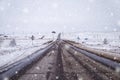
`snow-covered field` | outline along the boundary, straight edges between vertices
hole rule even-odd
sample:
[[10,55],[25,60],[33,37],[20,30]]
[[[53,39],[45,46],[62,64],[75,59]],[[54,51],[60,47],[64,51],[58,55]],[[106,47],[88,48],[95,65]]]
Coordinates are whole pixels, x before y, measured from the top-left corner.
[[[62,35],[64,39],[74,40],[75,41],[83,44],[91,48],[97,49],[101,50],[115,53],[119,53],[120,55],[120,32],[81,32],[79,33],[75,32],[77,33],[68,33],[64,34],[64,32]],[[104,44],[104,39],[108,40],[106,42],[106,44]]]
[[[32,41],[30,37],[32,36],[16,36],[10,35],[6,38],[2,36],[0,38],[1,39],[0,46],[0,67],[5,66],[6,66],[15,62],[26,57],[26,56],[30,55],[36,51],[42,48],[43,48],[49,44],[43,44],[46,42],[51,40],[53,40],[49,38],[39,39],[38,36],[35,36],[35,39]],[[10,41],[13,41],[13,39],[16,41],[12,42]],[[11,45],[12,44],[14,45]]]
[[[35,37],[33,41],[31,39],[31,35],[29,34],[27,35],[8,35],[8,37],[6,37],[0,36],[0,67],[5,66],[3,65],[8,65],[15,62],[16,61],[17,61],[33,53],[37,50],[46,46],[45,44],[42,44],[48,41],[53,40],[53,35],[49,34],[41,35],[34,35],[34,37]],[[92,48],[105,51],[109,52],[118,53],[120,54],[120,32],[83,32],[79,33],[75,32],[77,33],[62,33],[61,37],[63,38],[61,39],[67,39],[75,41],[81,43],[86,46]],[[14,40],[12,39],[16,40],[11,43],[15,43],[15,45],[10,45],[12,40]],[[55,38],[54,41],[57,38],[57,34],[55,34],[54,37]],[[104,43],[104,39],[106,39],[106,43]]]

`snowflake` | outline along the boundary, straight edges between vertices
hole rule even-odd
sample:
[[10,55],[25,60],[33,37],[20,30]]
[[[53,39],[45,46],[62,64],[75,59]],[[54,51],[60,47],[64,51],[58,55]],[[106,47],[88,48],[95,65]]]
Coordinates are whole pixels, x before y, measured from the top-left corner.
[[75,51],[74,54],[77,54],[77,51]]
[[88,6],[87,11],[90,11],[90,7],[89,8]]
[[69,50],[70,46],[69,45],[65,45],[65,49]]
[[11,3],[7,3],[8,6],[11,6]]
[[56,79],[59,79],[58,75],[57,77],[56,75]]
[[118,59],[116,58],[118,57],[114,57],[114,60]]
[[107,26],[103,28],[106,30],[109,28]]
[[15,27],[15,30],[19,30],[19,28],[17,27]]
[[112,12],[111,11],[110,16],[114,16],[114,13]]
[[78,64],[75,65],[78,66]]
[[41,68],[37,66],[36,69],[39,70]]
[[25,13],[29,13],[29,9],[28,8],[24,8],[22,11]]
[[58,9],[58,4],[57,3],[53,3],[52,6],[52,7],[56,9],[57,7]]
[[53,49],[52,52],[53,53],[55,53]]
[[120,19],[117,23],[118,26],[120,26]]
[[1,6],[0,9],[0,11],[4,11],[5,8]]
[[113,31],[116,32],[117,30],[118,29],[114,28]]
[[18,72],[19,71],[15,71],[16,75]]
[[83,78],[79,78],[78,80],[83,80]]
[[116,70],[115,70],[118,74],[120,71],[120,67],[116,67]]
[[37,74],[34,74],[35,77],[37,77]]
[[93,69],[96,70],[96,67]]
[[8,77],[4,77],[4,79],[2,80],[9,80],[9,78]]

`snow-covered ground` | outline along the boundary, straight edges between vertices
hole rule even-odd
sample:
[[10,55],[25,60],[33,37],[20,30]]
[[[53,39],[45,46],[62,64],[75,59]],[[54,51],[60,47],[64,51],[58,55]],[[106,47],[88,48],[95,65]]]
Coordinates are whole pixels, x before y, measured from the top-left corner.
[[[101,50],[115,53],[119,53],[120,55],[120,32],[82,32],[76,33],[78,32],[74,33],[62,33],[63,38],[66,39],[73,40],[77,42],[82,43],[82,44],[91,48],[97,49]],[[107,39],[107,44],[104,44],[104,39]]]
[[[32,41],[31,38],[31,34],[25,35],[26,34],[22,35],[8,35],[8,37],[6,37],[0,36],[0,67],[6,65],[8,65],[15,62],[16,61],[17,61],[33,53],[37,50],[46,46],[46,45],[42,44],[48,41],[53,40],[53,36],[56,40],[57,36],[57,34],[53,35],[54,34],[48,34],[40,35],[36,34],[36,36],[34,33],[35,40]],[[77,33],[62,33],[61,37],[64,39],[67,39],[75,41],[81,43],[86,46],[92,48],[105,51],[116,53],[119,53],[120,55],[120,32],[83,32],[79,33],[75,32]],[[14,46],[10,46],[10,44],[13,39],[15,39],[15,41],[16,45]],[[104,39],[107,39],[107,44],[104,44]]]
[[[15,62],[26,57],[26,56],[30,55],[36,51],[42,48],[43,48],[49,44],[43,44],[46,42],[51,40],[53,40],[49,38],[39,39],[38,36],[35,36],[35,40],[32,41],[30,38],[32,36],[16,36],[10,35],[6,38],[2,37],[0,39],[1,39],[0,48],[0,67],[5,66],[6,66]],[[13,46],[10,45],[12,40],[15,39],[15,45]],[[14,44],[13,42],[12,44]]]

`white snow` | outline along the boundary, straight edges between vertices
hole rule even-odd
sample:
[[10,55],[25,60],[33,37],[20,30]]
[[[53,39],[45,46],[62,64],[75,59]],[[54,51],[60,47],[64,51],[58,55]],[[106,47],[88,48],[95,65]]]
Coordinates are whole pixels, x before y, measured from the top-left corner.
[[16,51],[9,54],[1,55],[0,56],[0,66],[8,65],[13,63],[19,60],[24,58],[29,55],[30,55],[41,48],[45,47],[46,45],[45,46],[35,47],[22,50],[16,50]]
[[[114,32],[82,32],[68,33],[62,33],[62,38],[64,39],[71,40],[81,43],[86,46],[92,48],[96,49],[109,51],[117,53],[120,53],[120,32],[117,32],[115,29]],[[103,40],[106,38],[108,42],[108,44],[103,44]],[[80,39],[81,40],[78,40],[78,36]],[[89,40],[84,40],[87,38]],[[104,28],[107,29],[107,27]]]
[[[27,56],[31,55],[32,54],[36,51],[42,48],[43,48],[49,44],[42,44],[44,43],[50,40],[51,39],[38,39],[37,36],[35,40],[33,40],[33,44],[32,45],[32,40],[29,38],[27,38],[31,36],[24,37],[22,36],[12,36],[14,35],[11,36],[7,39],[4,38],[4,40],[1,44],[0,49],[0,67],[2,67],[8,65],[9,65],[24,58]],[[14,47],[9,46],[10,42],[14,37],[15,40],[17,45]]]
[[[47,45],[43,45],[43,43],[49,41],[53,39],[49,38],[53,36],[53,35],[46,34],[48,35],[44,35],[45,37],[44,39],[40,39],[40,37],[43,35],[33,35],[35,36],[35,40],[33,40],[33,46],[32,44],[32,40],[30,39],[31,35],[22,36],[20,35],[21,36],[15,35],[9,35],[9,37],[8,38],[4,38],[4,40],[1,44],[0,49],[0,66],[8,65],[25,57],[32,54],[33,53],[37,50],[46,46]],[[79,33],[75,32],[77,33],[62,33],[62,35],[61,35],[63,39],[66,39],[75,41],[81,43],[86,46],[94,49],[102,50],[106,50],[119,53],[120,51],[120,32],[83,32]],[[10,47],[9,45],[10,41],[14,38],[16,40],[16,44],[18,44],[14,47]],[[103,40],[106,38],[108,40],[108,44],[103,44]],[[57,36],[58,35],[54,35],[55,39]],[[79,41],[78,39],[78,35],[80,39]],[[85,38],[88,38],[88,40],[85,40]],[[64,47],[67,48],[69,48],[69,46]]]

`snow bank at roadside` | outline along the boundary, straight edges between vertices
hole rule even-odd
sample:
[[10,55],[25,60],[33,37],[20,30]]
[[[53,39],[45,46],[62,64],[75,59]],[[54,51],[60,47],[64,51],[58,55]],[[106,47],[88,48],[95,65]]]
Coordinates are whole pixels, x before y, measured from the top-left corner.
[[36,51],[40,49],[45,47],[47,45],[42,45],[38,47],[34,47],[22,50],[18,50],[14,52],[10,53],[12,54],[1,55],[0,58],[0,67],[8,65],[13,63],[21,59],[25,58],[25,57],[30,55]]

